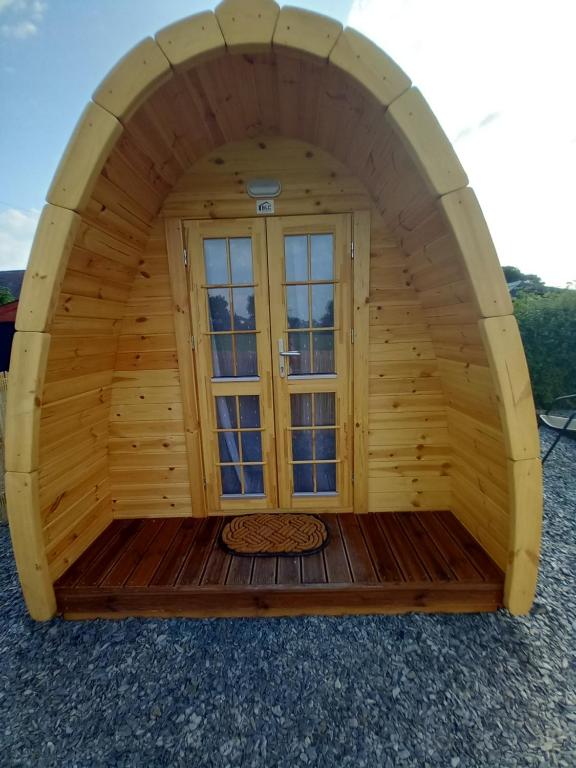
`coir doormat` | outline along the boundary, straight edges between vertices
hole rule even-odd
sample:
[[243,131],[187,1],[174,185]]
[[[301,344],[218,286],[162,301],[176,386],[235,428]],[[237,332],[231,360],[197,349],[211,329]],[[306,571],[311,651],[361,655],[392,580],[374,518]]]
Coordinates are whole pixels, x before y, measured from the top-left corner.
[[328,541],[328,531],[325,524],[318,517],[308,514],[284,513],[280,514],[254,514],[235,517],[224,525],[221,534],[221,545],[231,554],[245,556],[289,556],[313,554],[322,550]]

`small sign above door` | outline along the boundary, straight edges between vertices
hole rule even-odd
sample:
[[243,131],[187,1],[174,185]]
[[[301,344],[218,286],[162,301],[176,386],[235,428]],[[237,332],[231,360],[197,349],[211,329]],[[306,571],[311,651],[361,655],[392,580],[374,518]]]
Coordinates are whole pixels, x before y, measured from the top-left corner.
[[274,214],[274,199],[260,199],[256,201],[256,213],[262,215],[267,215]]

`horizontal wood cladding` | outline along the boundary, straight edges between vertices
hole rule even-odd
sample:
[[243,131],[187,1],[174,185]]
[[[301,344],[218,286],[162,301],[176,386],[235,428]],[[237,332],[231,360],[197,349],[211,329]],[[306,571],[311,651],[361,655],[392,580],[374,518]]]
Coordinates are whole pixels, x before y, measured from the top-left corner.
[[150,227],[150,222],[160,198],[144,197],[134,175],[121,165],[121,154],[116,147],[107,159],[77,226],[50,327],[52,341],[43,390],[40,430],[39,508],[48,565],[52,579],[57,579],[112,520],[111,480],[108,462],[108,436],[110,419],[111,389],[121,323]]
[[454,237],[449,231],[441,212],[437,211],[421,223],[408,239],[412,249],[408,259],[410,272],[437,359],[438,371],[446,405],[452,502],[452,511],[502,568],[506,569],[510,532],[510,504],[505,441],[493,378],[479,324],[481,314]]
[[177,515],[192,513],[188,465],[186,460],[185,433],[182,412],[182,405],[164,230],[162,220],[157,220],[139,262],[129,298],[125,306],[117,348],[109,411],[109,473],[114,517]]
[[375,511],[449,509],[451,505],[450,486],[450,452],[444,395],[430,330],[414,286],[408,257],[391,237],[379,216],[373,216],[371,244],[368,371],[369,379],[369,460],[368,465],[369,509]]

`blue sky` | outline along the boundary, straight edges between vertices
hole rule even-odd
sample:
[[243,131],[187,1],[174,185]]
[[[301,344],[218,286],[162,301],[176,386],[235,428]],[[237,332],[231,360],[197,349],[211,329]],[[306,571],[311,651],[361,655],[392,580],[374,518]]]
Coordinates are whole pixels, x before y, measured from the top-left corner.
[[[549,283],[562,286],[576,278],[576,248],[570,226],[576,210],[576,106],[572,80],[576,67],[576,47],[573,42],[576,3],[568,0],[466,0],[299,0],[299,6],[328,14],[359,29],[384,48],[422,90],[454,144],[485,211],[502,262],[538,273]],[[0,102],[4,119],[0,131],[0,269],[23,267],[47,188],[72,129],[87,100],[113,63],[138,41],[179,18],[215,5],[201,0],[0,0]]]

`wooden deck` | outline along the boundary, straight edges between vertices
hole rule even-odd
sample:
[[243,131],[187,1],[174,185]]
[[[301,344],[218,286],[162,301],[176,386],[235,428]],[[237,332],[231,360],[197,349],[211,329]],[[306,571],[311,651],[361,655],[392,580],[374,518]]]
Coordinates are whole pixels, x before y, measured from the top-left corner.
[[193,617],[324,614],[329,615],[410,612],[474,612],[495,610],[502,605],[503,574],[453,516],[447,512],[322,516],[331,534],[328,546],[319,554],[300,557],[237,557],[226,553],[218,543],[220,529],[227,518],[115,520],[55,584],[58,610],[67,618],[146,616],[186,616]]

